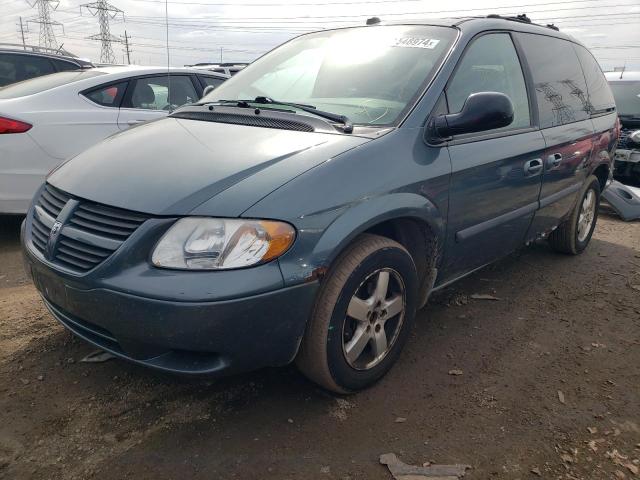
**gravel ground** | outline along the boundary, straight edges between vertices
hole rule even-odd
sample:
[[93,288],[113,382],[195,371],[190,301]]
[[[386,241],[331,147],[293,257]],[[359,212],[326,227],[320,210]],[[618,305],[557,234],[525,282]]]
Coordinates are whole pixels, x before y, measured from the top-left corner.
[[[614,217],[602,216],[590,248],[579,258],[555,254],[544,244],[529,247],[435,295],[420,313],[413,334],[398,364],[382,382],[365,392],[346,397],[332,396],[307,381],[292,367],[266,370],[213,382],[188,380],[158,374],[117,360],[92,365],[78,361],[95,349],[66,332],[46,311],[22,270],[18,239],[19,218],[0,218],[0,478],[21,479],[93,478],[312,479],[391,479],[389,472],[377,462],[380,454],[394,452],[406,463],[461,463],[473,466],[464,479],[639,479],[640,460],[640,222],[625,224]],[[471,294],[491,294],[500,300],[474,300]]]

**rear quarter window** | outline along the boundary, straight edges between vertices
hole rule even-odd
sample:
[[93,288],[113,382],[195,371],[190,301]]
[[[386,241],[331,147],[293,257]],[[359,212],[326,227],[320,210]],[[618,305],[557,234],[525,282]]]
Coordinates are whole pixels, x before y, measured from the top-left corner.
[[51,59],[56,68],[58,72],[76,70],[80,69],[81,68],[77,65],[71,62],[60,60],[55,59]]
[[128,83],[125,81],[116,84],[104,85],[82,93],[87,98],[93,102],[106,107],[119,107]]
[[572,123],[590,118],[591,108],[584,74],[580,63],[571,42],[557,38],[536,34],[520,33],[518,36],[533,75],[541,128],[547,128]]
[[609,111],[615,108],[615,101],[608,83],[599,65],[591,53],[585,48],[579,45],[574,45],[575,50],[582,66],[587,84],[587,88],[592,109],[592,113],[597,114]]

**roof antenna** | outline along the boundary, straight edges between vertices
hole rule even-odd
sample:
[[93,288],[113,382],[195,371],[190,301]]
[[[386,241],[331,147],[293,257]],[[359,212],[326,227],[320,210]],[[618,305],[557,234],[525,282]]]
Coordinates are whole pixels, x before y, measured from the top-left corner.
[[622,79],[623,77],[624,72],[626,68],[626,60],[621,71],[619,79]]
[[366,20],[366,25],[376,25],[380,23],[381,23],[381,21],[379,17],[371,17]]
[[166,45],[167,67],[167,101],[171,106],[169,98],[171,98],[170,93],[171,88],[170,85],[171,81],[170,72],[170,61],[169,38],[169,30],[168,7],[168,0],[165,0],[165,11],[166,33]]

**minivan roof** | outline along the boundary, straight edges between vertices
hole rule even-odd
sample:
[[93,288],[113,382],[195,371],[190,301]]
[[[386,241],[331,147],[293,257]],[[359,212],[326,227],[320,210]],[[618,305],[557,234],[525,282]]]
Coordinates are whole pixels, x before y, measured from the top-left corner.
[[430,25],[455,27],[466,33],[473,35],[489,30],[505,30],[541,34],[567,40],[582,45],[579,41],[567,34],[560,31],[554,26],[547,26],[523,21],[521,17],[503,17],[496,15],[481,17],[472,16],[464,17],[412,19],[412,20],[387,20],[381,15],[380,22],[368,27],[372,28],[378,25]]

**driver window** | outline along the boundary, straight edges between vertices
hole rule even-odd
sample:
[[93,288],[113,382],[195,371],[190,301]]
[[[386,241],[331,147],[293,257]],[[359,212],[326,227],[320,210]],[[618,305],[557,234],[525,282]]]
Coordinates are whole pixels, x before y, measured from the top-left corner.
[[510,35],[501,33],[484,35],[474,41],[465,53],[446,91],[449,110],[452,114],[460,112],[469,94],[481,92],[497,92],[506,94],[511,100],[514,110],[514,119],[512,124],[504,129],[524,128],[531,125],[528,97],[524,78],[517,54]]
[[156,110],[172,110],[187,103],[192,103],[198,101],[198,95],[189,76],[171,76],[170,82],[166,75],[163,76],[151,77],[138,79],[133,90],[130,103],[132,108]]

